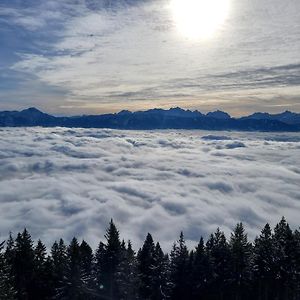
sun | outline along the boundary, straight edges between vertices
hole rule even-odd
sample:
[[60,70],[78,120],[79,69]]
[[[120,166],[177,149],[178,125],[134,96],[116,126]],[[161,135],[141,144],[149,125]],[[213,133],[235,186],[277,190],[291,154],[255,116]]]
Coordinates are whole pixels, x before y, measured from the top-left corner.
[[181,34],[188,38],[193,39],[206,39],[212,37],[217,30],[219,29],[226,19],[229,13],[230,4],[230,0],[171,0],[171,8],[175,24]]

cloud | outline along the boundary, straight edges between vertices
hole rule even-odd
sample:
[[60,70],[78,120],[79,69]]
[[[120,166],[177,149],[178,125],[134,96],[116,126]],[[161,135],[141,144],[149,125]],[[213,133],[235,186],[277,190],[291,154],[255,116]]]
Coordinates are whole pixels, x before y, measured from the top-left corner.
[[[0,155],[0,229],[1,238],[5,238],[10,231],[16,233],[26,226],[32,233],[34,238],[42,238],[49,246],[56,239],[62,237],[69,241],[74,235],[88,240],[94,248],[103,237],[110,218],[114,218],[124,238],[131,239],[136,247],[140,246],[147,232],[151,232],[155,238],[161,240],[165,249],[169,249],[181,230],[183,230],[190,245],[195,245],[201,235],[206,237],[219,226],[229,235],[236,223],[243,220],[252,240],[264,224],[269,221],[273,226],[284,214],[294,228],[299,225],[298,216],[300,206],[299,181],[300,171],[299,158],[299,138],[298,134],[242,133],[229,132],[212,134],[200,131],[122,131],[103,129],[20,128],[1,128]],[[228,140],[232,140],[235,147],[229,147]],[[246,147],[236,147],[241,144]]]
[[[167,107],[180,105],[189,108],[200,108],[206,110],[221,108],[237,114],[257,110],[279,111],[282,107],[299,110],[299,47],[297,26],[299,1],[290,0],[288,5],[282,6],[282,1],[276,0],[270,5],[263,1],[253,3],[248,0],[232,1],[233,10],[224,27],[210,41],[188,41],[177,33],[172,15],[169,1],[165,0],[122,0],[114,1],[104,0],[66,1],[50,0],[48,1],[28,1],[24,4],[19,1],[4,1],[0,8],[2,30],[0,34],[7,41],[5,51],[0,53],[6,72],[12,72],[9,89],[0,94],[0,107],[8,107],[38,106],[50,112],[73,114],[82,113],[109,112],[129,108],[135,110],[157,106]],[[18,84],[20,76],[24,78],[33,77],[33,83],[24,85],[17,92],[12,83]],[[44,93],[48,100],[41,102]]]

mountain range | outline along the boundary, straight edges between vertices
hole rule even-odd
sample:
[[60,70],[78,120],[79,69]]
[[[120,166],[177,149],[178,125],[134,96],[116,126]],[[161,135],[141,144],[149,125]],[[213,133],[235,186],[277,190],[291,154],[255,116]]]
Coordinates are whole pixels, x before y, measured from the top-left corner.
[[0,112],[0,127],[16,127],[31,126],[54,127],[58,126],[63,127],[104,128],[121,129],[149,130],[152,129],[192,129],[215,130],[231,130],[254,131],[300,131],[300,113],[296,113],[288,111],[278,114],[273,114],[258,112],[251,115],[238,118],[233,118],[227,113],[219,110],[205,114],[198,111],[185,110],[178,107],[166,110],[162,109],[152,109],[145,111],[132,112],[125,110],[118,113],[98,115],[86,115],[67,117],[58,117],[47,114],[35,108],[30,108],[20,111],[4,111]]

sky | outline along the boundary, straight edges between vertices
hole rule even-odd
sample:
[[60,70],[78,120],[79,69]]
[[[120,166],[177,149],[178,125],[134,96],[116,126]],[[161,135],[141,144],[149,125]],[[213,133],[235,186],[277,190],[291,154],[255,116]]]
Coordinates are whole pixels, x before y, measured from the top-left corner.
[[183,108],[197,109],[203,112],[219,109],[226,111],[235,116],[244,115],[257,111],[280,112],[286,110],[300,112],[300,0],[98,0],[0,0],[0,110],[18,110],[33,106],[52,114],[63,115],[116,112],[125,109],[136,111],[157,107],[166,108],[179,106]]
[[299,228],[300,194],[299,186],[300,178],[300,163],[299,159],[300,139],[299,133],[253,133],[194,131],[125,131],[100,129],[37,128],[0,128],[0,240],[5,240],[10,232],[15,235],[25,227],[29,230],[35,240],[40,239],[50,247],[54,241],[62,237],[68,243],[74,236],[88,241],[95,250],[100,240],[104,240],[105,229],[112,217],[120,230],[121,237],[126,240],[131,239],[136,250],[141,246],[148,232],[161,242],[164,249],[169,250],[182,230],[191,248],[197,245],[201,235],[206,238],[219,227],[225,232],[228,239],[237,222],[244,223],[249,238],[252,242],[268,221],[273,228],[284,215],[293,229]]

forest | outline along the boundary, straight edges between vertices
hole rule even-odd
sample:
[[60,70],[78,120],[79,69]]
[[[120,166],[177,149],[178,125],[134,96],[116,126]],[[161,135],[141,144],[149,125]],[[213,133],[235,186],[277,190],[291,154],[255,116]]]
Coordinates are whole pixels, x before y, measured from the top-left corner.
[[29,232],[25,229],[14,237],[11,233],[7,240],[0,243],[0,300],[16,300],[66,299],[75,300],[83,299],[90,300],[96,299],[127,300],[161,300],[165,299],[176,300],[293,300],[300,300],[300,231],[291,229],[284,217],[272,230],[269,224],[265,225],[253,242],[249,241],[243,223],[238,223],[228,239],[220,229],[210,235],[205,242],[201,236],[195,249],[189,250],[182,232],[169,253],[164,253],[159,242],[155,242],[149,232],[141,248],[135,252],[130,241],[125,241],[120,238],[120,233],[112,219],[106,231],[105,238],[94,251],[85,240],[79,241],[75,236],[68,245],[62,239],[55,241],[51,249],[47,249],[41,240],[34,242]]

